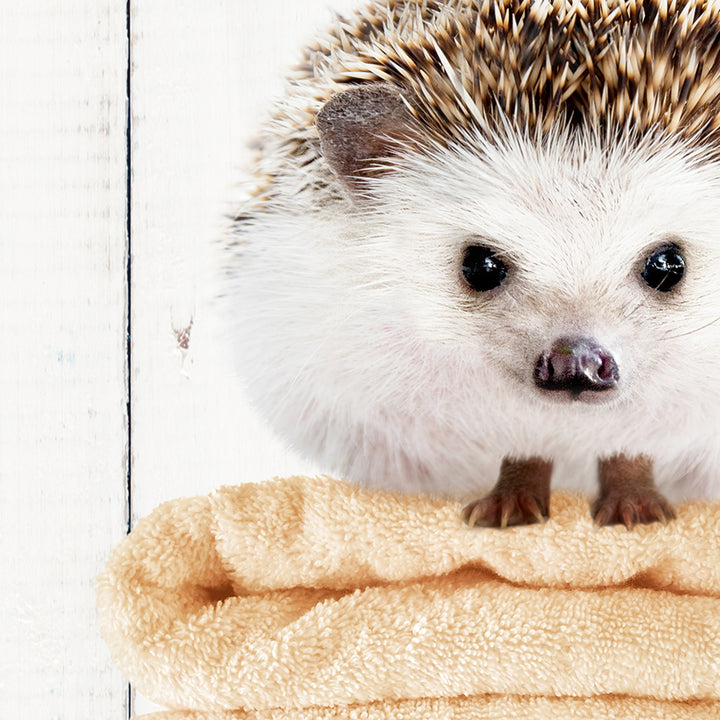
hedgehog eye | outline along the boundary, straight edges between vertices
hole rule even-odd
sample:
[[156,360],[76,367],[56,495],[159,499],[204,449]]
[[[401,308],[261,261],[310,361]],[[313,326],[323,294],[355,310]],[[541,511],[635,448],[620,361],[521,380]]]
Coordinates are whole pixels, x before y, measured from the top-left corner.
[[484,246],[469,246],[465,251],[462,266],[462,273],[469,286],[479,292],[488,291],[499,286],[504,280],[507,274],[507,266],[495,253],[492,249]]
[[641,275],[646,284],[652,288],[661,292],[668,292],[683,278],[685,270],[685,260],[678,247],[672,243],[655,249],[647,258]]

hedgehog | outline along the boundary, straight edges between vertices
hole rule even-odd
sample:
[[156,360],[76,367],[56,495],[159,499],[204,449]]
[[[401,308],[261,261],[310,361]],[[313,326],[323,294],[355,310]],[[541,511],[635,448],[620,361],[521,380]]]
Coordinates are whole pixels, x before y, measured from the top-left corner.
[[695,0],[379,0],[336,22],[330,31],[308,47],[261,132],[252,195],[234,217],[223,250],[233,339],[250,398],[286,441],[325,470],[373,487],[464,499],[463,517],[472,526],[504,528],[548,519],[551,484],[594,495],[590,510],[597,526],[671,521],[678,501],[720,495],[720,287],[714,269],[720,267],[720,6]]

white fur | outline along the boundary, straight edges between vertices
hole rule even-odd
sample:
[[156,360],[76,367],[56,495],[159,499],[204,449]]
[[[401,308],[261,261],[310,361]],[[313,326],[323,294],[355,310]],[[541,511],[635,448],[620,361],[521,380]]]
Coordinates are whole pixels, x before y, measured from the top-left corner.
[[[237,229],[230,270],[232,309],[244,375],[255,402],[285,438],[331,471],[374,486],[466,496],[492,486],[502,457],[540,455],[555,460],[554,485],[589,490],[595,486],[595,460],[618,453],[648,454],[654,461],[658,487],[672,500],[720,494],[720,165],[703,161],[703,152],[668,139],[604,143],[592,134],[579,138],[560,133],[545,141],[510,133],[491,142],[475,138],[470,149],[437,149],[433,155],[410,154],[395,161],[395,169],[371,182],[366,200],[324,193],[321,201],[294,176],[279,184],[280,197]],[[591,336],[614,353],[620,369],[620,389],[613,400],[602,404],[551,401],[533,386],[534,360],[560,336]],[[505,284],[482,295],[467,289],[461,277],[462,250],[473,241],[496,248],[511,268]],[[670,238],[684,249],[688,272],[676,292],[658,293],[645,286],[639,274],[648,252]]]

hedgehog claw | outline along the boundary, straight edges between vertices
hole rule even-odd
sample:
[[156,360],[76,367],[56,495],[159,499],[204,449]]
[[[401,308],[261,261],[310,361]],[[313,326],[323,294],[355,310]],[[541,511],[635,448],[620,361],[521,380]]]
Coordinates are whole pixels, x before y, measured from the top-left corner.
[[510,527],[544,522],[549,517],[549,496],[551,463],[537,458],[532,458],[522,461],[504,460],[501,468],[500,477],[495,487],[487,496],[469,504],[463,509],[463,518],[470,527],[493,527],[503,529]]
[[655,487],[652,477],[652,465],[648,458],[641,456],[633,458],[619,455],[601,461],[599,469],[601,494],[593,505],[592,512],[596,526],[621,524],[631,531],[636,525],[657,522],[667,523],[676,517],[673,507]]

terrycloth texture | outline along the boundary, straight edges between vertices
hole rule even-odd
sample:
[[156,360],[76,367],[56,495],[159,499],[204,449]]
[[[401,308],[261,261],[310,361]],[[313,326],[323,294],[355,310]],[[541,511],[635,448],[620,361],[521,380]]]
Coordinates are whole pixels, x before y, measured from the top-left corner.
[[720,504],[695,503],[680,507],[678,520],[665,526],[595,528],[584,499],[567,494],[554,495],[547,524],[504,530],[470,529],[461,522],[459,504],[369,491],[326,478],[293,478],[261,484],[222,488],[210,496],[168,502],[143,519],[115,551],[97,585],[102,628],[115,661],[142,694],[173,710],[148,716],[156,720],[333,720],[608,719],[619,720],[720,718]]

